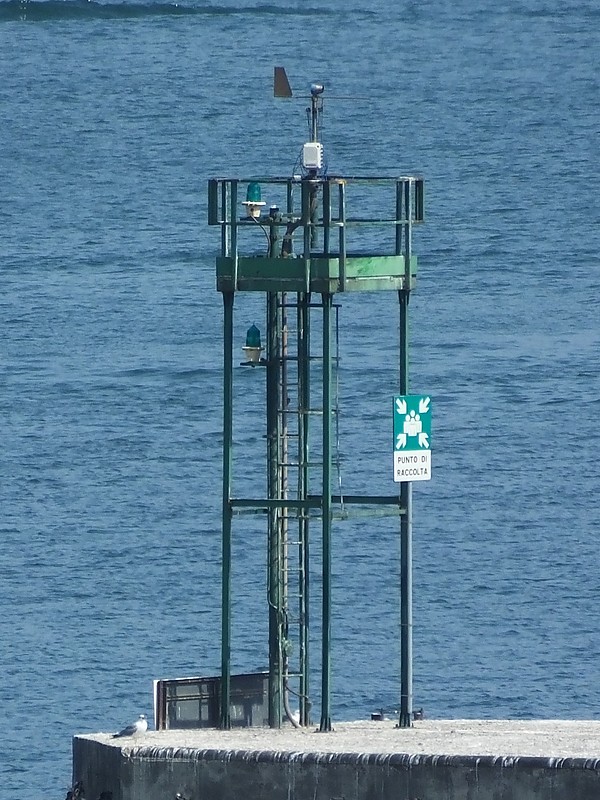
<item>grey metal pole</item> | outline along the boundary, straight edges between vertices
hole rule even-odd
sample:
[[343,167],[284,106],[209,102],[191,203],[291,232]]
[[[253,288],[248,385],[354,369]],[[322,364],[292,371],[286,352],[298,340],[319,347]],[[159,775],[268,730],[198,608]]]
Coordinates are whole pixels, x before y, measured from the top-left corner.
[[233,412],[233,319],[234,292],[223,292],[224,314],[224,324],[223,433],[223,475],[222,498],[222,583],[221,687],[220,728],[229,729],[231,725],[230,716],[231,645],[231,539],[232,519],[231,496],[232,472]]
[[322,684],[320,732],[331,731],[331,700],[330,695],[331,663],[331,527],[332,515],[331,476],[332,456],[331,449],[332,427],[331,419],[332,407],[332,394],[331,390],[332,378],[331,329],[332,294],[326,293],[322,294],[323,313],[323,434],[322,511],[322,546],[323,550],[322,603]]
[[311,140],[314,142],[318,141],[318,137],[319,133],[318,128],[319,100],[318,95],[311,94],[311,101],[310,114],[311,118],[310,122],[311,134]]
[[[412,483],[405,482],[400,484],[400,502],[403,512],[400,525],[401,563],[400,587],[401,595],[401,698],[399,718],[399,728],[412,727],[412,703],[413,684],[412,667],[412,607]],[[408,316],[409,290],[399,291],[400,316],[400,394],[409,394],[409,372],[408,339],[409,335]]]

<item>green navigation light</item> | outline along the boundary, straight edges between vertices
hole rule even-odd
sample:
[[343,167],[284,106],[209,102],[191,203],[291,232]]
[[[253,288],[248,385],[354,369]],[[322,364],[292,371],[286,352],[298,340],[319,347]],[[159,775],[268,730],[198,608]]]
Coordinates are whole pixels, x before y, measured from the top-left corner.
[[248,184],[246,196],[246,203],[258,204],[262,204],[262,197],[260,184],[257,182],[252,182]]
[[252,218],[257,219],[260,217],[262,207],[266,205],[262,198],[261,188],[259,183],[255,181],[250,181],[247,187],[246,200],[241,203],[246,207],[247,215]]
[[260,330],[253,324],[248,330],[246,336],[246,347],[253,348],[258,348],[262,349],[261,342],[261,337]]

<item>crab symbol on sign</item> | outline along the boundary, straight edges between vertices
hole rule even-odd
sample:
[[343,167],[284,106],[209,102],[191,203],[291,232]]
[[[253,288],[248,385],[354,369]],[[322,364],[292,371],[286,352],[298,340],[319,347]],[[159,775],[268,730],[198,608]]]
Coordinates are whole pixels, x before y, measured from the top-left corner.
[[404,417],[402,431],[396,438],[396,449],[401,449],[406,448],[410,438],[416,437],[420,448],[429,448],[429,437],[427,433],[423,431],[423,426],[421,415],[429,412],[430,406],[430,398],[426,397],[419,400],[418,411],[412,410],[409,413],[406,400],[397,398],[396,403],[397,412]]

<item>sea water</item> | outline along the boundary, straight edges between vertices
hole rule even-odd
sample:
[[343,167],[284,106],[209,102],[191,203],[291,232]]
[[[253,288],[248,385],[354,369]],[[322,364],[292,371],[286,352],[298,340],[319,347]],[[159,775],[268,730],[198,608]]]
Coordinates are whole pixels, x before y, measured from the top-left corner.
[[[323,138],[331,171],[345,174],[422,174],[426,181],[426,224],[415,233],[414,248],[420,259],[418,287],[411,300],[411,390],[433,397],[432,480],[414,486],[414,700],[430,717],[599,718],[599,548],[600,171],[598,166],[600,11],[595,0],[445,0],[261,2],[238,0],[131,3],[66,0],[3,0],[0,4],[0,636],[0,799],[62,797],[70,783],[70,740],[74,732],[115,730],[151,708],[152,678],[219,673],[222,303],[214,285],[218,230],[206,226],[206,180],[215,175],[291,174],[306,133],[305,95],[312,80],[326,83]],[[397,709],[399,694],[398,521],[364,519],[335,524],[333,547],[333,719],[366,718],[374,708]],[[397,390],[397,299],[380,294],[340,298],[340,454],[343,491],[392,493],[391,397]],[[235,521],[233,669],[255,670],[266,666],[265,536],[260,524]],[[264,372],[236,369],[236,492],[246,494],[264,469],[260,418]],[[250,324],[265,324],[261,297],[236,299],[236,353]],[[272,66],[284,64],[300,100],[274,100],[271,95]],[[318,666],[318,576],[314,576],[314,664]]]

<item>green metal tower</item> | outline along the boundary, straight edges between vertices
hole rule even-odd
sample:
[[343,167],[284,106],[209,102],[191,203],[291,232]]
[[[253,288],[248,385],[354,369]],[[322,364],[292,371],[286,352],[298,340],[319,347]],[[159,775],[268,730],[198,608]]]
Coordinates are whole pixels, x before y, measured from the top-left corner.
[[[410,726],[412,717],[412,508],[411,483],[400,483],[400,492],[391,496],[343,495],[334,491],[335,435],[338,413],[334,379],[338,350],[336,295],[350,292],[397,291],[399,302],[399,392],[408,395],[408,311],[410,292],[415,287],[417,262],[412,250],[413,224],[423,221],[423,180],[410,176],[330,176],[324,168],[319,132],[323,85],[312,84],[310,102],[310,142],[304,144],[302,174],[289,177],[215,178],[208,183],[209,224],[221,227],[221,247],[216,266],[217,284],[224,303],[222,571],[222,613],[220,726],[231,727],[231,571],[233,520],[246,513],[264,513],[267,521],[267,606],[269,618],[269,725],[279,728],[285,716],[290,717],[289,693],[298,698],[300,726],[311,725],[309,628],[310,550],[314,538],[321,549],[322,576],[321,704],[319,730],[331,731],[331,529],[336,510],[343,504],[346,516],[352,506],[385,507],[399,516],[401,540],[401,626],[400,727]],[[266,370],[266,498],[234,496],[232,474],[234,375],[234,301],[236,293],[264,293],[266,312],[265,357],[257,329],[250,329],[245,347],[249,363]],[[364,251],[376,230],[379,252]],[[351,199],[360,197],[360,215],[353,211]],[[315,429],[320,435],[312,460]],[[320,348],[310,334],[319,330]]]

